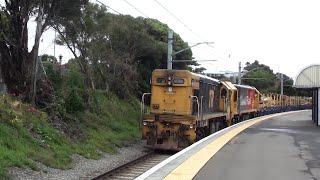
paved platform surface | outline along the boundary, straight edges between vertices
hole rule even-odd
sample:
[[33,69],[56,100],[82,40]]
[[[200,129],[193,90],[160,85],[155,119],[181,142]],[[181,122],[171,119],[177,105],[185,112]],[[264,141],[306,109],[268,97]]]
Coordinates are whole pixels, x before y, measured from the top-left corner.
[[250,127],[243,131],[232,139],[210,159],[194,178],[196,180],[279,180],[320,180],[320,128],[315,126],[311,119],[311,111],[304,111],[275,117],[269,120],[261,122]]

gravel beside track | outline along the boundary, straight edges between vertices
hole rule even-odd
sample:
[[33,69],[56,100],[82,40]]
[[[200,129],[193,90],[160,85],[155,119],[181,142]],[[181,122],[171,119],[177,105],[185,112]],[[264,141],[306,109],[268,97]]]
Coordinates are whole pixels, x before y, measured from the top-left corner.
[[37,165],[40,170],[38,171],[34,171],[29,168],[21,168],[13,167],[8,170],[13,180],[33,180],[38,179],[61,180],[80,180],[89,179],[93,178],[114,168],[130,161],[138,157],[148,153],[148,150],[142,147],[145,145],[145,141],[139,140],[125,143],[126,147],[118,148],[116,154],[103,154],[101,159],[95,160],[87,159],[81,156],[77,155],[73,155],[72,159],[73,159],[72,169],[66,170],[62,170],[50,168],[38,162]]
[[134,179],[150,169],[163,161],[168,158],[172,155],[172,151],[171,153],[165,152],[167,153],[154,152],[152,152],[144,156],[142,156],[130,162],[99,176],[93,179],[94,180],[111,180],[130,179]]

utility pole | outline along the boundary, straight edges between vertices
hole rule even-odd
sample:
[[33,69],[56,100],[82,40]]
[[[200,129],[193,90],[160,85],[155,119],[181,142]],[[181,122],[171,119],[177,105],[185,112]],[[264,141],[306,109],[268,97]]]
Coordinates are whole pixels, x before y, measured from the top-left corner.
[[168,70],[172,70],[173,62],[181,62],[179,63],[188,62],[205,61],[218,61],[216,60],[193,60],[195,59],[189,60],[173,60],[173,56],[189,49],[198,45],[205,44],[211,44],[215,42],[204,42],[196,43],[195,45],[191,46],[189,46],[183,49],[173,53],[173,35],[174,35],[172,30],[169,30],[168,33],[168,51],[167,64],[167,68]]
[[241,62],[239,62],[239,66],[238,79],[238,84],[241,85]]
[[281,95],[283,95],[283,73],[281,73],[281,78],[280,76],[281,84]]
[[172,70],[172,60],[173,44],[173,31],[171,30],[169,30],[168,35],[168,55],[167,64],[167,68],[168,70]]

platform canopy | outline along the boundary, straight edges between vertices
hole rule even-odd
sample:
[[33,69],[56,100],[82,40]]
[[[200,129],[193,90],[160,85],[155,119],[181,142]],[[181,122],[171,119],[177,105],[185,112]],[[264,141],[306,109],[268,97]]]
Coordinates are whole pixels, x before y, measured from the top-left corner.
[[294,83],[293,87],[298,88],[312,89],[316,88],[320,88],[320,64],[313,64],[315,65],[310,65],[302,69],[297,76]]
[[310,65],[302,69],[298,74],[295,80],[293,87],[298,88],[304,89],[308,89],[312,91],[312,119],[319,127],[320,125],[320,64],[313,64],[315,65]]

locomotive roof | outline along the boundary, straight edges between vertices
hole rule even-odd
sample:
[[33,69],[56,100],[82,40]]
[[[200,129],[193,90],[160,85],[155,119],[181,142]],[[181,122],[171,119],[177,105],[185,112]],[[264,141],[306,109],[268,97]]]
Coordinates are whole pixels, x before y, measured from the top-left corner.
[[217,83],[220,83],[220,80],[212,78],[208,76],[200,74],[192,73],[192,75],[197,76],[204,79],[213,81]]
[[250,89],[252,89],[259,93],[260,94],[261,94],[259,90],[252,86],[246,85],[233,84],[235,85],[233,86],[240,87]]
[[221,81],[222,85],[223,84],[230,89],[236,90],[237,89],[234,85],[234,84],[229,81]]
[[206,80],[210,80],[216,82],[216,83],[220,83],[220,80],[212,78],[211,77],[200,74],[198,74],[191,72],[187,70],[178,70],[172,69],[174,70],[160,69],[155,69],[154,72],[167,72],[171,71],[175,72],[173,71],[178,72],[176,71],[181,72],[187,73],[189,74],[190,72],[190,75],[198,77]]
[[[153,73],[157,72],[161,72],[176,71],[186,73],[193,76],[198,77],[202,79],[212,81],[218,84],[222,83],[223,82],[217,79],[213,78],[212,78],[208,76],[200,74],[198,74],[191,72],[188,70],[178,70],[172,69],[174,70],[162,69],[155,69]],[[258,90],[254,87],[253,86],[245,85],[234,84],[230,82],[227,82],[228,85],[232,87],[232,85],[236,87],[239,87],[248,89],[252,89],[258,92],[259,93],[260,93],[259,90]]]
[[247,85],[244,85],[234,84],[234,86],[239,87],[250,89],[257,89],[255,87]]

